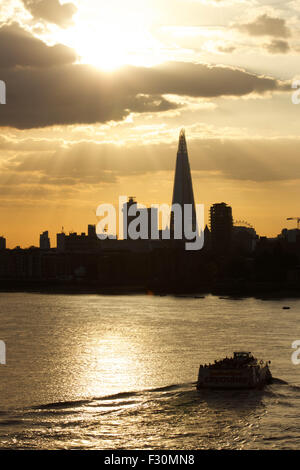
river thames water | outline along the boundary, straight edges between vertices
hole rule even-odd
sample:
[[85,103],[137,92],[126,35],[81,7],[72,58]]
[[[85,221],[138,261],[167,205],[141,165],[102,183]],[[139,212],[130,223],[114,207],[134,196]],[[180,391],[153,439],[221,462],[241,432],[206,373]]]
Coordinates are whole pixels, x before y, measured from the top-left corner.
[[[5,341],[7,349],[7,365],[0,365],[0,449],[291,449],[300,448],[300,367],[291,363],[292,342],[300,338],[300,299],[271,300],[220,298],[208,295],[204,298],[140,295],[133,296],[55,295],[20,293],[0,293],[0,339]],[[197,392],[195,388],[199,364],[230,355],[236,350],[252,351],[257,357],[272,361],[271,368],[274,377],[280,379],[262,391]],[[291,306],[290,310],[282,310],[283,305]]]

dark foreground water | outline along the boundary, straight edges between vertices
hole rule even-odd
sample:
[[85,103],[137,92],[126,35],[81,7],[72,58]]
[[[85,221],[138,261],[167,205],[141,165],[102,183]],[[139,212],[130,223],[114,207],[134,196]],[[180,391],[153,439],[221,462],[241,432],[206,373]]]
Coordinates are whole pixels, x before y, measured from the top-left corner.
[[[300,447],[300,367],[291,363],[292,342],[299,339],[300,300],[266,301],[252,299],[234,300],[209,296],[204,299],[144,296],[125,296],[10,294],[0,293],[0,339],[5,341],[7,346],[7,365],[0,365],[0,448],[28,449],[202,449],[206,448],[255,449],[296,449]],[[194,387],[199,365],[230,354],[235,350],[248,350],[272,362],[271,368],[273,375],[281,380],[267,387],[264,391],[226,392],[197,392]],[[282,310],[282,305],[289,305],[291,310]]]

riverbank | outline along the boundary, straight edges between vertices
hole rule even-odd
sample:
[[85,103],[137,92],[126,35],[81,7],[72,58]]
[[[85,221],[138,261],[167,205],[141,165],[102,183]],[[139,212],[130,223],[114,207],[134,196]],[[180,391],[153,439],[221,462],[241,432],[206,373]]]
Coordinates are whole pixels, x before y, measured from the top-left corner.
[[154,283],[132,283],[125,285],[102,285],[98,282],[77,280],[68,281],[56,280],[0,280],[0,292],[31,292],[52,294],[91,294],[114,295],[124,295],[145,294],[162,296],[169,295],[200,298],[209,294],[222,297],[250,297],[276,299],[291,297],[296,298],[300,298],[300,286],[292,284],[268,282],[239,282],[232,280],[211,284],[205,284],[181,282],[166,283],[165,285],[158,285]]

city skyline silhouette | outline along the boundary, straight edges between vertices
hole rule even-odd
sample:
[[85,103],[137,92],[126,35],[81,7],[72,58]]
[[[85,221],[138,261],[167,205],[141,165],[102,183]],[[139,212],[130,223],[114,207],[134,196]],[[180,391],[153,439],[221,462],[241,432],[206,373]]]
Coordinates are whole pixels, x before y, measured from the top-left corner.
[[12,1],[0,14],[0,39],[2,46],[0,61],[0,81],[6,85],[6,104],[0,104],[0,124],[2,131],[0,154],[1,234],[6,238],[8,247],[37,245],[39,233],[48,230],[52,240],[61,229],[81,233],[91,223],[91,215],[101,203],[116,203],[120,194],[134,195],[144,205],[169,203],[173,191],[174,161],[180,129],[184,126],[187,134],[195,202],[204,204],[208,222],[210,206],[224,201],[234,209],[234,219],[248,221],[261,236],[276,237],[284,227],[292,228],[294,223],[285,221],[289,217],[298,217],[299,179],[298,105],[297,66],[297,12],[293,5],[286,9],[263,1],[252,6],[248,17],[240,2],[188,2],[188,8],[182,8],[182,0],[160,4],[153,0],[145,0],[142,10],[137,0],[131,0],[127,8],[118,0],[101,7],[93,0],[62,5],[56,0],[51,0],[51,8],[43,1],[17,0],[18,7]]

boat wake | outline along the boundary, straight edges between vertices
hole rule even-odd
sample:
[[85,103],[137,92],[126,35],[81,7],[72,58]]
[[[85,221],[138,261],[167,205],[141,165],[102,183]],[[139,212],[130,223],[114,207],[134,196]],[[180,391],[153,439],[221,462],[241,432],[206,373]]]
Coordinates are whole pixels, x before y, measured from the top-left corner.
[[[145,389],[138,391],[121,392],[113,394],[75,400],[61,401],[37,405],[27,408],[27,410],[31,410],[64,409],[78,407],[90,406],[96,403],[104,402],[102,406],[105,406],[105,401],[110,407],[112,403],[119,404],[129,400],[132,404],[132,399],[136,398],[136,400],[148,398],[158,399],[172,396],[176,397],[181,396],[194,396],[196,401],[199,396],[204,394],[204,390],[200,391],[196,390],[196,386],[197,382],[186,382],[188,383],[172,384],[155,388]],[[204,395],[221,396],[223,394],[235,396],[240,395],[244,395],[248,393],[252,395],[260,395],[264,393],[263,389],[259,391],[251,390],[206,390]],[[271,391],[273,385],[288,385],[293,389],[300,389],[300,387],[292,385],[281,379],[273,377],[272,384],[265,389]]]
[[[85,449],[94,448],[111,449],[134,449],[138,448],[159,449],[227,448],[231,449],[252,448],[260,448],[266,446],[260,424],[276,409],[276,413],[296,406],[299,399],[299,389],[280,379],[274,378],[274,382],[262,390],[205,390],[197,391],[195,382],[182,383],[141,390],[127,391],[96,397],[81,397],[77,399],[44,403],[21,409],[8,410],[0,412],[0,449]],[[281,426],[280,416],[277,425]]]
[[281,385],[279,384],[285,385],[289,385],[289,383],[281,379],[273,377],[272,379],[272,383],[275,384]]

